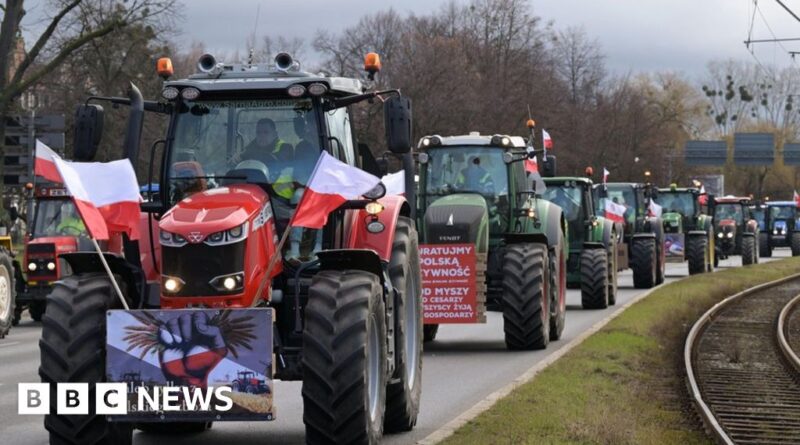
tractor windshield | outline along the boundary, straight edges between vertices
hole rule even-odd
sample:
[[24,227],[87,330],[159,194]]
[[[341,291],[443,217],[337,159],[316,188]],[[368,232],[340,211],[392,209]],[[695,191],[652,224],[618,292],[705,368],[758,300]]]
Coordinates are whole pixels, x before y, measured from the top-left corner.
[[792,206],[770,206],[770,220],[774,221],[777,220],[791,220],[795,219],[796,211],[796,207]]
[[717,222],[727,219],[730,219],[735,221],[737,225],[743,224],[744,219],[742,203],[717,203],[714,212],[714,217]]
[[87,237],[87,235],[83,221],[77,212],[71,199],[43,199],[36,201],[35,213],[33,227],[31,234],[33,238],[60,236]]
[[685,217],[693,217],[697,212],[697,201],[694,193],[688,191],[684,192],[661,192],[656,199],[656,203],[663,207],[662,213],[678,213]]
[[548,184],[543,196],[547,200],[561,207],[565,217],[569,221],[577,221],[581,217],[582,187],[578,185],[573,186],[565,184],[553,185],[555,184]]
[[181,105],[174,122],[174,138],[167,167],[170,202],[175,202],[193,193],[237,182],[243,182],[270,185],[277,195],[291,200],[291,195],[283,196],[281,184],[306,183],[320,154],[320,140],[316,116],[311,99],[246,100],[231,100],[185,101]]
[[599,185],[595,190],[595,196],[599,197],[595,201],[595,206],[596,214],[601,215],[605,214],[606,204],[605,200],[609,200],[625,207],[624,217],[627,223],[634,224],[636,220],[637,212],[637,200],[636,193],[633,187],[629,186],[618,186],[610,185],[606,186],[607,190],[603,191],[603,185]]
[[504,198],[507,202],[508,192],[508,183],[507,168],[502,158],[503,151],[499,149],[488,149],[483,146],[474,146],[458,147],[454,146],[433,149],[428,151],[429,160],[427,164],[425,194],[436,196],[444,195],[456,192],[467,192],[478,193],[489,198]]

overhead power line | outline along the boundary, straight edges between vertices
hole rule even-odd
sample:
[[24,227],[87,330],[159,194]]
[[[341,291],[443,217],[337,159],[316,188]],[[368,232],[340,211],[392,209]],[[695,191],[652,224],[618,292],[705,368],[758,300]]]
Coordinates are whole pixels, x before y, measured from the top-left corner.
[[793,17],[798,21],[800,21],[800,17],[796,14],[787,6],[780,0],[774,0]]

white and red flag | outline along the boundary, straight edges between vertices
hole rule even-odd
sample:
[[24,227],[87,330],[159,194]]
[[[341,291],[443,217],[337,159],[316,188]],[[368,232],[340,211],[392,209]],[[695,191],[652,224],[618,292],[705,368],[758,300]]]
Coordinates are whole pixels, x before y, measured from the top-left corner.
[[55,159],[60,157],[51,149],[48,146],[37,139],[35,147],[35,151],[34,174],[42,177],[49,181],[56,182],[63,182],[55,164]]
[[88,163],[63,161],[60,157],[52,158],[65,186],[69,191],[91,237],[97,240],[109,240],[109,232],[126,232],[131,240],[139,239],[140,196],[138,182],[130,161],[126,159],[105,163],[92,162]]
[[662,214],[663,209],[662,206],[658,205],[655,201],[651,199],[648,208],[648,212],[650,216],[656,217],[660,217]]
[[379,178],[360,169],[337,160],[326,152],[322,152],[307,185],[304,193],[289,226],[319,229],[323,227],[327,221],[328,215],[349,200],[358,199],[364,194],[370,191],[380,182]]
[[800,206],[800,196],[795,189],[793,192],[793,199],[795,203],[799,206]]
[[532,157],[534,158],[529,158],[524,161],[524,163],[525,171],[529,173],[538,173],[539,171],[537,157]]
[[603,178],[602,182],[607,184],[608,178],[610,175],[610,173],[604,166],[603,171]]
[[405,195],[405,170],[400,170],[400,171],[393,173],[385,175],[381,178],[381,182],[383,183],[386,188],[386,196]]
[[609,199],[605,199],[605,217],[615,222],[624,223],[624,214],[626,210],[626,206],[616,203]]
[[553,143],[552,139],[550,135],[547,131],[543,129],[542,131],[543,139],[543,145],[546,150],[550,150],[553,149]]

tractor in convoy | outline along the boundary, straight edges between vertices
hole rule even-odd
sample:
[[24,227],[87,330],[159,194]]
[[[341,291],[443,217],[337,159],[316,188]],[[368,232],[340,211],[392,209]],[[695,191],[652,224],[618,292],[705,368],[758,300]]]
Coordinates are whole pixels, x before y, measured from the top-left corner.
[[665,249],[667,262],[687,262],[689,274],[696,274],[713,271],[718,261],[715,247],[714,226],[712,217],[708,213],[708,204],[713,202],[713,197],[703,193],[697,188],[679,188],[675,183],[668,188],[659,189],[655,199],[656,203],[662,207],[662,218],[665,235]]
[[[20,266],[18,262],[14,257],[14,251],[11,236],[7,235],[0,235],[0,339],[4,338],[15,323],[15,314],[16,300],[20,283]],[[12,219],[15,218],[14,212],[12,212]]]
[[245,392],[251,394],[260,394],[269,393],[270,391],[269,387],[264,379],[257,378],[253,371],[246,370],[237,372],[237,378],[231,382],[231,387],[233,391],[240,392]]
[[17,285],[18,293],[14,322],[19,322],[22,313],[26,308],[34,321],[41,321],[46,305],[46,297],[52,289],[55,282],[72,273],[68,262],[60,259],[60,255],[80,251],[93,251],[94,249],[88,238],[84,225],[66,189],[60,185],[49,183],[37,183],[35,186],[27,237],[25,245],[24,264],[25,278]]
[[597,214],[608,216],[607,200],[624,207],[622,230],[624,242],[627,246],[629,263],[633,276],[634,288],[651,288],[663,282],[665,277],[665,253],[663,224],[660,215],[653,215],[651,202],[657,194],[657,189],[650,184],[638,183],[608,183],[594,185],[594,196]]
[[[422,308],[417,230],[414,220],[414,160],[411,151],[411,102],[397,90],[375,91],[373,80],[381,65],[377,53],[365,57],[366,79],[335,77],[305,73],[288,53],[279,53],[272,63],[224,63],[207,54],[200,57],[197,74],[171,81],[172,65],[168,58],[158,59],[157,71],[165,80],[159,101],[146,101],[132,84],[126,97],[93,97],[76,109],[75,160],[93,160],[99,142],[103,116],[101,101],[129,107],[124,155],[137,168],[144,112],[168,119],[167,133],[150,148],[146,184],[159,183],[158,191],[140,205],[143,215],[139,240],[113,235],[104,257],[120,286],[129,310],[125,310],[96,252],[62,254],[74,273],[56,282],[49,298],[42,331],[40,377],[47,383],[78,382],[93,384],[105,381],[116,357],[125,356],[126,363],[140,359],[110,345],[120,337],[105,334],[129,328],[106,322],[107,313],[140,328],[171,336],[137,336],[148,347],[141,355],[189,341],[164,319],[200,333],[191,342],[207,341],[211,352],[233,367],[236,344],[241,355],[253,341],[264,341],[261,360],[270,362],[267,379],[301,381],[307,443],[377,443],[384,432],[410,431],[416,422],[421,397]],[[320,230],[292,227],[288,222],[297,204],[297,193],[312,174],[318,158],[330,157],[380,176],[378,164],[366,145],[357,143],[351,123],[351,106],[370,101],[383,102],[387,149],[403,162],[407,196],[386,196],[382,183],[358,199],[345,199]],[[144,413],[111,416],[97,415],[93,403],[87,416],[63,416],[54,411],[44,419],[52,444],[130,444],[134,427],[146,430],[202,431],[214,420],[230,420],[224,412],[151,415]],[[182,367],[181,360],[162,363],[161,370],[203,388],[204,381]],[[252,338],[255,320],[265,326],[263,337]],[[258,420],[274,420],[273,414],[260,411]],[[290,239],[283,250],[278,239],[281,232]],[[179,348],[166,351],[174,355],[192,353]],[[164,353],[152,357],[166,361]]]
[[764,227],[759,233],[759,252],[761,257],[772,257],[772,249],[786,247],[790,247],[792,256],[796,256],[800,255],[800,216],[798,213],[798,207],[796,201],[775,201],[767,203],[764,207]]
[[714,199],[713,212],[716,231],[718,253],[721,260],[733,255],[740,255],[742,259],[742,265],[758,264],[759,252],[759,230],[757,221],[750,214],[750,197],[744,197],[726,196]]
[[[527,146],[523,137],[502,135],[483,135],[473,132],[467,135],[445,137],[437,135],[423,137],[418,144],[419,178],[418,221],[421,237],[425,331],[426,341],[434,340],[440,323],[485,323],[485,310],[502,311],[506,346],[512,350],[544,349],[550,341],[560,339],[565,323],[566,301],[565,271],[568,248],[566,222],[560,208],[541,198],[541,180],[527,174],[523,163],[542,152]],[[455,278],[453,271],[464,271],[473,270]]]
[[544,179],[546,187],[543,197],[561,208],[568,225],[569,254],[567,261],[567,272],[566,283],[568,287],[581,289],[582,307],[588,309],[603,309],[616,304],[617,282],[617,271],[627,268],[627,248],[615,222],[597,213],[593,200],[592,181],[586,177],[553,177]]

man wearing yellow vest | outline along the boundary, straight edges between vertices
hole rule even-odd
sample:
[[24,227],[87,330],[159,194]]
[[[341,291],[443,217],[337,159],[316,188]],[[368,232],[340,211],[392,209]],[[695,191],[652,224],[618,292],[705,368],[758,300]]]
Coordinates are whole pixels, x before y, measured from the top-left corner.
[[[274,183],[277,182],[277,178],[285,168],[289,166],[294,156],[294,150],[292,145],[281,140],[278,136],[276,126],[274,121],[268,118],[261,118],[256,125],[256,136],[244,149],[234,161],[238,163],[239,160],[257,160],[263,162],[268,168],[271,176],[270,181]],[[291,198],[291,192],[288,197]]]

